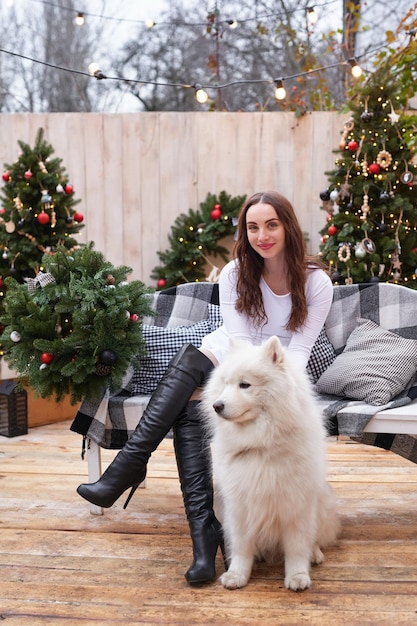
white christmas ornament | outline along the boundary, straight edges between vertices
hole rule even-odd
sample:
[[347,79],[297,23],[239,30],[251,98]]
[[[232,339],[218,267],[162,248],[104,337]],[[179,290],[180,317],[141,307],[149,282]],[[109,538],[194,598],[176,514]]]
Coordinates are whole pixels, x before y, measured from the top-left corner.
[[21,339],[21,335],[16,331],[12,331],[10,335],[10,339],[14,342],[16,343],[20,341]]
[[361,246],[355,248],[355,257],[359,259],[363,259],[366,255],[366,250]]

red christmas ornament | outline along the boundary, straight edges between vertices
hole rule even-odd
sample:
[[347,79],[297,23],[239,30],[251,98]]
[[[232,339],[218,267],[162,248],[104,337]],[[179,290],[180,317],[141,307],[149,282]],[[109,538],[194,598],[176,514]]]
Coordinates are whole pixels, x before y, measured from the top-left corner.
[[44,212],[42,212],[38,214],[37,219],[40,224],[45,225],[49,222],[50,219],[48,214]]
[[326,220],[327,222],[331,221],[333,219],[333,215],[329,213],[328,215],[327,213]]
[[2,177],[3,181],[8,182],[10,179],[11,178],[9,173],[10,172],[6,171],[2,174]]
[[3,278],[4,277],[0,276],[0,288],[3,287]]
[[68,194],[74,193],[73,192],[73,185],[69,183],[67,183],[64,188],[65,193]]
[[54,359],[54,355],[55,354],[46,352],[41,354],[41,359],[42,363],[49,365]]
[[31,179],[33,175],[31,171],[30,170],[26,170],[28,171],[25,171],[24,176],[25,179],[29,180]]
[[137,322],[139,320],[139,316],[136,314],[134,313],[130,315],[130,320],[134,322]]
[[158,279],[157,283],[157,287],[159,288],[163,288],[166,284],[166,280],[163,278],[159,278],[161,279]]
[[371,163],[368,168],[370,173],[374,175],[376,175],[380,173],[381,169],[378,163]]
[[76,212],[73,217],[73,220],[79,223],[81,223],[84,219],[84,217],[82,213]]
[[351,152],[355,152],[358,148],[358,144],[355,140],[351,140],[347,145],[349,151]]
[[213,221],[214,221],[220,218],[222,214],[221,208],[220,204],[216,204],[210,214]]
[[44,212],[40,212],[42,213],[38,214],[37,219],[40,224],[46,225],[49,221],[50,219],[48,214]]
[[334,225],[330,225],[327,231],[330,236],[335,235],[337,232],[337,227]]

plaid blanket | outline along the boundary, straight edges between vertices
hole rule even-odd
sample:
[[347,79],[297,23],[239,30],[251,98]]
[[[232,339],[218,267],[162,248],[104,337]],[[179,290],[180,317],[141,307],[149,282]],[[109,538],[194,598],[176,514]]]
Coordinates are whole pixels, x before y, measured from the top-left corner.
[[[335,286],[333,303],[325,325],[327,334],[337,353],[342,351],[351,332],[356,327],[358,318],[370,319],[379,325],[406,338],[417,339],[417,292],[397,285],[382,283]],[[121,449],[135,428],[141,415],[149,400],[149,396],[131,395],[132,370],[128,370],[121,389],[111,395],[105,390],[101,398],[93,402],[83,402],[71,426],[71,430],[82,435],[84,444],[90,438],[104,448]],[[363,429],[375,413],[386,408],[402,406],[417,398],[417,380],[414,380],[409,389],[404,391],[384,406],[373,406],[362,402],[350,400],[343,397],[320,395],[318,399],[328,423],[329,434],[346,435],[357,441],[391,450],[417,463],[417,437],[406,435],[386,435],[362,433]],[[152,296],[155,316],[144,321],[149,324],[167,327],[192,324],[208,317],[208,304],[218,304],[218,284],[204,283],[184,284],[156,293]]]

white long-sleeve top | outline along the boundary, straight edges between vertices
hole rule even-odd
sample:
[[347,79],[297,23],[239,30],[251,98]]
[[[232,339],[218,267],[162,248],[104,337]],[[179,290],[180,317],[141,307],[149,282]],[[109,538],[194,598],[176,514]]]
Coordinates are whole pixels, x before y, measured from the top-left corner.
[[236,311],[235,304],[237,297],[236,284],[237,274],[236,269],[237,261],[233,260],[222,269],[219,281],[219,296],[220,308],[223,320],[223,325],[205,337],[201,347],[210,351],[220,363],[229,349],[229,338],[234,337],[251,342],[253,344],[261,344],[271,336],[276,335],[291,354],[293,359],[302,367],[306,367],[312,348],[324,323],[332,303],[333,287],[329,276],[321,269],[309,269],[307,273],[306,286],[306,296],[308,312],[306,321],[302,327],[295,332],[286,329],[292,307],[292,298],[290,293],[283,295],[277,295],[269,287],[262,277],[260,284],[267,321],[263,326],[256,326],[251,318]]

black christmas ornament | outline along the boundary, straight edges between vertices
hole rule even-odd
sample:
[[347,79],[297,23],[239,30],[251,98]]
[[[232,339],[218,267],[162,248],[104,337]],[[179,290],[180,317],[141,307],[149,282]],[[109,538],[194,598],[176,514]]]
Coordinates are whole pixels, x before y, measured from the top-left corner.
[[379,199],[383,204],[387,204],[389,201],[390,197],[388,193],[389,192],[384,191],[382,192],[381,193]]
[[337,270],[333,272],[332,271],[331,278],[332,282],[336,282],[340,280],[342,278],[342,274],[338,271]]
[[324,189],[326,190],[322,190],[319,195],[320,195],[320,199],[323,201],[329,201],[330,199],[330,193],[329,189]]
[[370,283],[379,283],[380,281],[379,277],[374,275],[370,278]]
[[380,223],[379,226],[378,226],[381,233],[385,233],[386,232],[388,228],[387,224],[383,223]]
[[99,355],[99,361],[101,364],[108,365],[112,365],[116,361],[117,357],[115,353],[111,350],[109,349],[104,349]]

